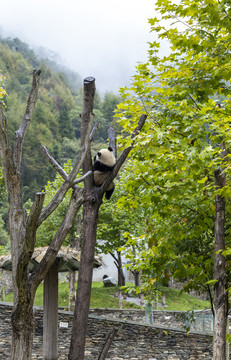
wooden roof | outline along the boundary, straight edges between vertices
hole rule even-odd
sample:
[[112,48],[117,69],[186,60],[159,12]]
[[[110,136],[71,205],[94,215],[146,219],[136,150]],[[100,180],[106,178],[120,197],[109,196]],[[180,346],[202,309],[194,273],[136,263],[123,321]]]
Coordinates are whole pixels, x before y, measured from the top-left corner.
[[[59,266],[58,271],[63,272],[75,271],[79,270],[81,252],[71,248],[62,246],[59,251],[55,260],[59,262]],[[45,254],[48,247],[40,247],[35,249],[29,264],[29,269],[31,273],[42,260]],[[0,268],[6,270],[11,271],[12,269],[11,255],[0,256]],[[94,267],[98,267],[102,265],[101,261],[99,256],[95,256]]]

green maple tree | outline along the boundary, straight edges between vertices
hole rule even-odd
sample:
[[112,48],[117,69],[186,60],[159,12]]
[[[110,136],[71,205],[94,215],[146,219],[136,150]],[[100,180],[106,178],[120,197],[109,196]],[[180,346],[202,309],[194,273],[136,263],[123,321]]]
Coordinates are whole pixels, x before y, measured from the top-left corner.
[[[118,119],[125,132],[130,132],[135,125],[132,120],[145,110],[149,117],[144,129],[138,136],[132,160],[127,166],[127,189],[134,194],[133,202],[139,201],[145,209],[149,224],[146,231],[146,239],[148,246],[145,270],[152,285],[163,278],[169,268],[174,276],[188,281],[188,288],[208,287],[211,294],[221,279],[213,276],[213,259],[223,252],[223,256],[229,254],[230,219],[230,157],[229,150],[231,137],[230,124],[231,117],[230,88],[230,47],[231,7],[228,1],[207,0],[193,1],[182,0],[178,5],[168,1],[156,1],[157,17],[149,20],[154,39],[149,45],[149,57],[147,63],[138,65],[131,87],[122,89],[121,94],[123,102],[118,108]],[[226,242],[225,246],[214,252],[214,244],[217,234],[213,231],[217,220],[217,202],[220,198],[225,204],[226,219],[223,225],[223,233]],[[223,185],[217,185],[217,170],[225,179]],[[162,55],[161,46],[166,46],[166,42],[169,47],[168,55]],[[224,345],[218,349],[224,355]],[[214,300],[215,318],[217,314],[216,303]],[[223,343],[225,343],[225,335],[223,331]]]

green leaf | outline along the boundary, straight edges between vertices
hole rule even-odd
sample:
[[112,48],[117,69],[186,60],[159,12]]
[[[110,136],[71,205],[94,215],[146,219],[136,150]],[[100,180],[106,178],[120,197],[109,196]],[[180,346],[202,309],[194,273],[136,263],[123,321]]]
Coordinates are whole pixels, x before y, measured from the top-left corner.
[[212,286],[216,284],[218,281],[219,280],[214,279],[212,280],[210,280],[205,283],[205,285],[212,285]]
[[208,177],[206,176],[200,180],[196,181],[200,184],[204,184],[208,179]]

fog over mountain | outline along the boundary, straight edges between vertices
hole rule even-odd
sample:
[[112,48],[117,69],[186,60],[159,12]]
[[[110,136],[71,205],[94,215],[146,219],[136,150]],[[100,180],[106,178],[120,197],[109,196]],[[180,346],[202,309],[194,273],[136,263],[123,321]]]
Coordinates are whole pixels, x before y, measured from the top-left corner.
[[0,32],[3,37],[17,37],[31,46],[37,48],[41,47],[50,49],[53,53],[57,53],[62,63],[80,74],[83,78],[90,75],[96,78],[97,89],[102,93],[106,91],[117,91],[120,86],[129,85],[129,79],[134,72],[136,64],[145,60],[147,55],[148,41],[154,40],[154,34],[150,33],[150,27],[147,19],[155,16],[153,0],[86,0],[82,1],[74,0],[63,1],[59,0],[7,0],[1,4],[1,13]]

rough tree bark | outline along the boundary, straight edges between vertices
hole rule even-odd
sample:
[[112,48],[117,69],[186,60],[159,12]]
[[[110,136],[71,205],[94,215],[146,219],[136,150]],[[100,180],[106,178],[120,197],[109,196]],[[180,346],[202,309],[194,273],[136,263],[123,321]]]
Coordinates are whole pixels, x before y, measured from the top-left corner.
[[[91,138],[90,134],[91,122],[88,123],[88,128],[86,132],[86,136],[79,155],[71,173],[68,176],[64,171],[50,155],[44,147],[43,150],[48,159],[65,180],[48,206],[42,210],[45,193],[37,193],[29,215],[27,215],[22,202],[20,170],[22,151],[22,145],[30,123],[37,98],[40,78],[40,70],[35,70],[33,74],[33,79],[31,91],[28,98],[26,110],[22,123],[15,135],[14,149],[12,149],[9,142],[7,131],[7,122],[2,108],[0,108],[0,152],[6,187],[8,195],[9,209],[9,227],[11,242],[12,270],[14,293],[14,304],[11,321],[12,323],[12,337],[11,360],[30,360],[32,352],[33,330],[33,306],[35,293],[39,285],[45,277],[48,271],[54,262],[57,254],[63,241],[72,227],[78,210],[84,201],[83,190],[76,185],[78,181],[83,181],[83,178],[77,181],[75,179],[77,174],[81,168],[86,155],[89,154],[88,149],[90,145]],[[66,214],[60,227],[57,231],[43,259],[36,269],[30,275],[29,270],[29,263],[35,247],[36,232],[38,228],[42,223],[57,207],[62,201],[67,191],[72,187],[73,189],[69,205]],[[84,176],[89,176],[90,172]]]
[[[75,303],[75,289],[76,273],[74,270],[73,272],[69,272],[69,291],[70,289],[69,297],[69,301],[68,310],[70,311],[74,311]],[[82,222],[81,216],[79,215],[77,219],[76,238],[70,241],[70,246],[78,251],[80,251],[81,232]]]
[[[217,281],[214,287],[214,298],[213,302],[214,314],[214,321],[213,344],[213,360],[222,360],[226,359],[226,331],[228,311],[227,306],[226,276],[225,262],[225,258],[222,253],[225,249],[225,200],[224,196],[220,195],[216,195],[215,198],[216,211],[215,214],[215,229],[214,227],[215,242],[214,251],[215,249],[214,260],[214,279]],[[226,176],[224,170],[219,169],[214,172],[216,188],[220,189],[225,186],[225,180]]]
[[139,287],[140,285],[140,272],[135,270],[133,271],[132,272],[132,273],[134,277],[134,279],[135,287]]
[[[69,360],[84,360],[84,354],[88,317],[90,301],[92,278],[95,250],[97,225],[99,208],[102,202],[102,198],[107,187],[115,177],[134,144],[134,137],[141,129],[146,119],[147,115],[142,115],[140,119],[137,127],[132,136],[133,140],[131,146],[124,150],[117,161],[111,174],[102,186],[101,188],[94,187],[93,176],[87,178],[84,183],[86,195],[86,202],[84,203],[83,220],[83,236],[81,252],[81,257],[78,281],[78,285],[76,298],[76,302],[74,314],[70,349],[68,357]],[[84,82],[84,100],[82,118],[82,139],[92,114],[95,89],[95,78],[86,78]],[[84,173],[92,168],[91,153],[89,147],[89,154],[85,159],[83,168]]]
[[[136,270],[133,270],[132,273],[134,277],[134,279],[135,287],[139,287],[140,285],[140,271]],[[136,249],[134,245],[132,248],[134,258],[136,258]]]
[[116,266],[118,274],[118,286],[125,286],[125,278],[122,267],[123,266],[122,262],[121,253],[120,251],[116,251],[117,255],[117,258],[114,253],[110,252],[110,255],[113,257],[115,266]]
[[125,286],[125,278],[122,267],[123,266],[122,262],[121,253],[120,251],[117,251],[117,255],[118,265],[115,266],[117,266],[118,274],[118,286]]

